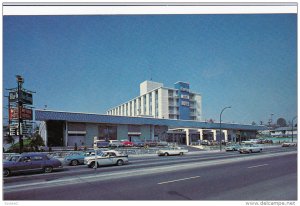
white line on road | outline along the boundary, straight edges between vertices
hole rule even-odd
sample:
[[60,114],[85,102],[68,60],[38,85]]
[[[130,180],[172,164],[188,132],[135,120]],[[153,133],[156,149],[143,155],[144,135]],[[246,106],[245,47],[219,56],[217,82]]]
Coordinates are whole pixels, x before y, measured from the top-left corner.
[[28,190],[28,188],[34,189],[59,186],[72,184],[76,184],[98,181],[109,180],[117,178],[132,177],[138,175],[145,175],[182,170],[196,168],[205,167],[213,165],[217,165],[231,163],[256,159],[261,159],[265,158],[282,156],[294,154],[297,154],[297,151],[293,151],[291,152],[282,153],[274,154],[264,154],[257,156],[248,156],[238,157],[233,159],[229,159],[206,161],[202,162],[202,161],[195,163],[186,163],[175,165],[159,166],[151,168],[146,168],[134,169],[126,171],[106,172],[98,174],[92,174],[80,176],[71,177],[63,177],[62,179],[58,179],[44,182],[46,180],[43,180],[40,182],[23,183],[15,185],[4,185],[3,188],[4,193],[7,192],[12,192],[24,190]]
[[257,165],[248,167],[248,169],[260,167],[269,165],[267,164],[263,164],[261,165]]
[[159,184],[162,185],[160,184],[164,184],[171,183],[181,181],[192,179],[198,178],[201,176],[196,176],[192,177],[180,179],[169,181],[157,183]]

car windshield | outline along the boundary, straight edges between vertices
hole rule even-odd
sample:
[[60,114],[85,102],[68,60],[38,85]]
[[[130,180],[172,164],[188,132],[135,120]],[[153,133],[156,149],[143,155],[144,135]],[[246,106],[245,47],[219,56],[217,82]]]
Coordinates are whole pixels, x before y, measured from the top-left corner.
[[104,156],[104,154],[101,150],[97,150],[96,153],[98,156]]
[[90,151],[86,152],[82,155],[86,156],[90,156],[95,155],[95,152],[93,151]]
[[85,153],[81,152],[72,152],[68,154],[70,155],[68,156],[75,155],[83,155]]
[[14,155],[8,158],[6,159],[9,161],[16,161],[21,157],[18,155]]

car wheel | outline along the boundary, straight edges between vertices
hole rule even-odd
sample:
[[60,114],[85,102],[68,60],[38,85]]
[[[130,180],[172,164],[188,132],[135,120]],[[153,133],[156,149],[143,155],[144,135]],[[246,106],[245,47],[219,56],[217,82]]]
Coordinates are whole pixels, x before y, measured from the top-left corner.
[[181,157],[183,154],[183,152],[180,152]]
[[249,153],[252,153],[254,151],[250,150]]
[[77,166],[78,165],[78,161],[76,160],[72,160],[71,162],[71,166]]
[[44,172],[47,173],[51,173],[53,170],[54,169],[50,166],[46,166],[45,168],[44,166]]
[[122,166],[124,163],[124,161],[122,160],[118,160],[117,162],[117,166]]
[[10,176],[10,172],[11,174],[10,170],[6,169],[4,169],[3,172],[3,176],[6,177]]
[[89,166],[90,168],[94,168],[95,166],[95,162],[91,162]]
[[168,156],[170,154],[166,153],[165,152],[164,156]]

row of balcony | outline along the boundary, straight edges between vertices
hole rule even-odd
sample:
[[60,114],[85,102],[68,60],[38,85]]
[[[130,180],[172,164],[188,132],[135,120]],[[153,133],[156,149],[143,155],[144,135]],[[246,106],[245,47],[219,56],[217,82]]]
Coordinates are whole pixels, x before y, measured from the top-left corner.
[[[174,107],[178,108],[179,106],[179,104],[177,103],[169,103],[169,107]],[[191,110],[192,109],[196,109],[196,105],[195,104],[191,104],[191,102],[189,106]]]
[[[169,95],[168,98],[171,99],[176,99],[176,100],[180,98],[178,95],[173,96]],[[192,102],[196,102],[196,100],[192,98],[189,98],[189,101]]]

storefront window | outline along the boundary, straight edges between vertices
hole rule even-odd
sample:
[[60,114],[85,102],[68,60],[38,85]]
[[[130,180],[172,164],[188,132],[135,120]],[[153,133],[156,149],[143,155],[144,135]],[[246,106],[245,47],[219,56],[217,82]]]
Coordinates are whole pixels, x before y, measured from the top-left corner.
[[98,128],[98,133],[99,139],[108,140],[116,140],[117,138],[117,126],[109,125],[100,125]]

